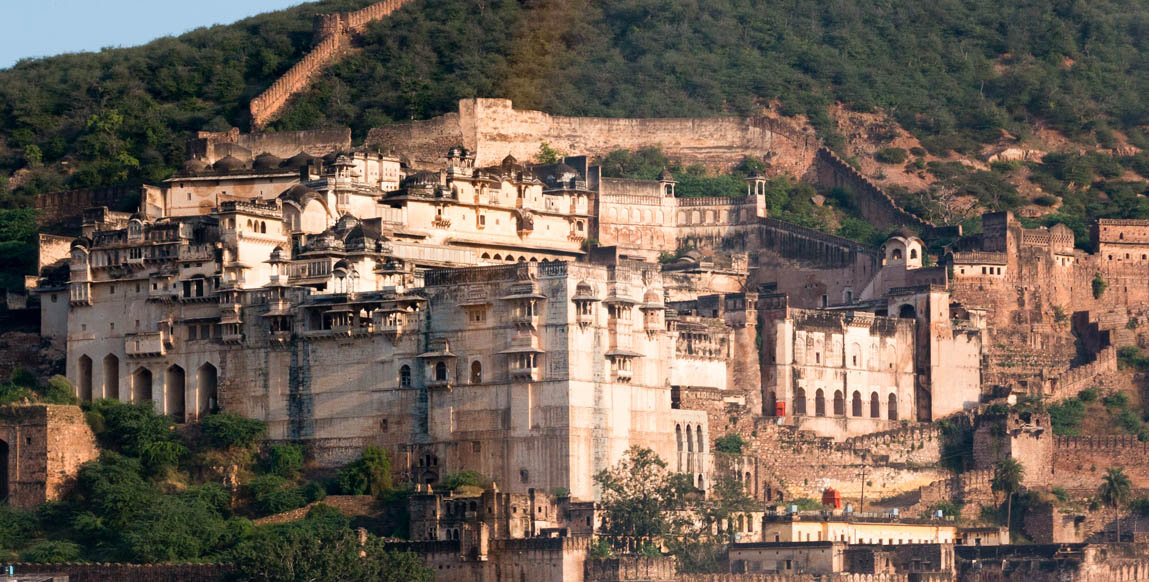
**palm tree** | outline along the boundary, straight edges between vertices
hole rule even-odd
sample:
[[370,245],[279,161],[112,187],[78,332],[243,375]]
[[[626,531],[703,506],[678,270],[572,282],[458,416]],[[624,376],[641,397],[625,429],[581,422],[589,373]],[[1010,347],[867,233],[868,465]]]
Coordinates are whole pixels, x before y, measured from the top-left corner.
[[1120,542],[1120,525],[1119,508],[1128,498],[1131,492],[1131,483],[1129,478],[1124,472],[1123,467],[1112,467],[1107,470],[1099,490],[1100,500],[1106,505],[1113,508],[1115,517],[1117,541]]
[[1011,531],[1012,503],[1012,497],[1020,488],[1022,479],[1024,475],[1024,468],[1016,459],[1006,457],[1002,459],[995,465],[994,474],[991,485],[993,491],[1005,493],[1007,497],[1007,531]]

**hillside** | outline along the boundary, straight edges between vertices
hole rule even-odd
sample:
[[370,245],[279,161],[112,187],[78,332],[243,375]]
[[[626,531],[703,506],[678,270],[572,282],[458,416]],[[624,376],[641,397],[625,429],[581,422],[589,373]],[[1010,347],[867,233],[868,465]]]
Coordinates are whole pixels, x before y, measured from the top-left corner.
[[[371,25],[356,41],[356,49],[292,102],[269,131],[349,124],[358,140],[369,128],[400,119],[425,118],[453,110],[459,97],[507,96],[519,107],[567,115],[630,116],[700,116],[757,113],[767,106],[787,115],[803,115],[829,145],[847,155],[883,148],[882,136],[859,135],[846,118],[871,114],[888,121],[887,142],[902,131],[916,148],[902,163],[875,166],[868,154],[857,160],[868,174],[919,176],[890,182],[907,207],[945,222],[963,221],[966,213],[936,207],[938,197],[966,198],[979,208],[1017,207],[1044,194],[1077,197],[1075,220],[1114,212],[1092,202],[1108,200],[1117,186],[1081,193],[1083,184],[1053,172],[1041,192],[1025,187],[1030,173],[1002,167],[996,176],[983,163],[976,173],[933,164],[977,157],[988,146],[1006,144],[1040,150],[1102,148],[1134,153],[1145,145],[1149,110],[1142,98],[1149,86],[1149,8],[1118,2],[1073,3],[953,1],[934,3],[845,1],[831,4],[799,0],[780,5],[753,0],[720,0],[703,4],[675,0],[579,1],[423,0]],[[163,179],[182,161],[184,138],[193,130],[248,126],[247,102],[308,52],[314,14],[350,11],[369,3],[364,0],[326,0],[153,42],[140,47],[25,61],[0,73],[0,207],[24,207],[37,191]],[[1123,167],[1146,172],[1144,155],[1122,161]],[[1141,181],[1120,190],[1135,196],[1145,190]],[[1109,178],[1140,179],[1111,169]],[[1045,198],[1046,208],[1061,204]]]

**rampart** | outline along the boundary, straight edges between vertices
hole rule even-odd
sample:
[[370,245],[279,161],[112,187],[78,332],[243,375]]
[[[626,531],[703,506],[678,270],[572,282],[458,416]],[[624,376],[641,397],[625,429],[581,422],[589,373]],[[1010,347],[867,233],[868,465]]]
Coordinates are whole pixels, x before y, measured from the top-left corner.
[[1059,486],[1068,489],[1097,490],[1107,469],[1114,467],[1123,467],[1134,489],[1149,488],[1149,443],[1142,442],[1132,435],[1097,435],[1093,436],[1054,436],[1052,462],[1053,468],[1051,485]]
[[944,573],[879,574],[842,573],[817,575],[811,574],[749,573],[742,574],[680,574],[675,578],[676,582],[953,582],[952,575]]
[[321,36],[313,49],[262,93],[251,101],[250,108],[253,129],[263,128],[284,106],[293,95],[305,89],[323,68],[346,52],[350,45],[351,34],[358,32],[370,22],[384,18],[411,0],[386,0],[348,14],[320,16],[317,22],[317,36]]
[[775,154],[771,161],[775,169],[796,175],[802,175],[812,160],[818,141],[813,134],[794,127],[784,121],[768,117],[662,118],[606,118],[554,116],[540,111],[515,110],[510,100],[477,98],[460,100],[459,111],[428,120],[397,123],[370,130],[366,144],[378,144],[407,156],[416,162],[433,163],[440,160],[449,146],[458,142],[477,153],[476,165],[494,165],[509,154],[521,160],[533,159],[543,141],[561,152],[600,156],[615,150],[660,146],[667,155],[688,164],[696,163],[714,167],[731,167],[747,156],[762,159],[769,151]]
[[877,185],[864,176],[826,147],[818,148],[814,163],[814,183],[827,188],[843,188],[853,193],[856,205],[866,220],[880,229],[888,229],[899,226],[906,226],[919,230],[921,235],[928,238],[934,231],[936,225],[910,213],[898,206],[896,202]]
[[137,564],[115,563],[17,563],[12,565],[17,573],[43,572],[68,575],[70,582],[216,582],[224,580],[233,570],[232,566],[225,564]]
[[784,258],[801,260],[825,268],[837,268],[846,267],[854,264],[859,255],[868,256],[875,265],[879,257],[876,250],[849,239],[844,238],[770,218],[762,218],[758,230],[759,240],[761,248],[770,250]]
[[37,219],[40,226],[54,226],[78,230],[80,226],[79,219],[83,210],[90,207],[103,206],[115,208],[121,205],[121,201],[129,202],[141,198],[146,186],[136,185],[127,185],[101,188],[83,189],[41,193],[36,196],[35,205],[39,213]]
[[1043,394],[1053,399],[1069,398],[1094,385],[1098,375],[1113,373],[1117,371],[1117,359],[1116,350],[1112,345],[1100,351],[1093,362],[1077,367],[1071,368],[1059,376],[1045,381],[1043,388]]
[[[351,146],[350,128],[336,128],[267,133],[254,133],[242,134],[235,128],[227,132],[199,132],[196,137],[187,141],[187,159],[198,159],[210,164],[229,154],[242,159],[246,157],[269,153],[283,159],[287,159],[301,152],[305,152],[313,156],[321,156],[334,152],[347,151]],[[242,149],[237,151],[235,145]]]

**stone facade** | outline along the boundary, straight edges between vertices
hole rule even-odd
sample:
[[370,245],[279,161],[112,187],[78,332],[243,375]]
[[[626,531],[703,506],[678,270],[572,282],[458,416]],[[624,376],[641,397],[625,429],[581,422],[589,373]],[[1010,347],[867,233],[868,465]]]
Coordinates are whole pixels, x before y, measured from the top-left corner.
[[16,507],[29,509],[45,502],[61,499],[70,489],[81,465],[99,456],[95,438],[78,407],[58,405],[13,405],[0,407],[0,473],[0,499]]

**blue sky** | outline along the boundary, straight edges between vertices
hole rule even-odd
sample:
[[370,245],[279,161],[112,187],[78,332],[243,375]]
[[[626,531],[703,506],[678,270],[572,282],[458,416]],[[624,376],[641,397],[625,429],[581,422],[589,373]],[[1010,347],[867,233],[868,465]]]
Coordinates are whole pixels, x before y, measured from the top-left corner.
[[21,58],[49,56],[69,52],[94,51],[110,46],[122,47],[138,45],[163,36],[176,35],[203,26],[230,23],[245,17],[302,3],[301,0],[0,0],[0,13],[5,21],[0,40],[0,69],[11,67]]

